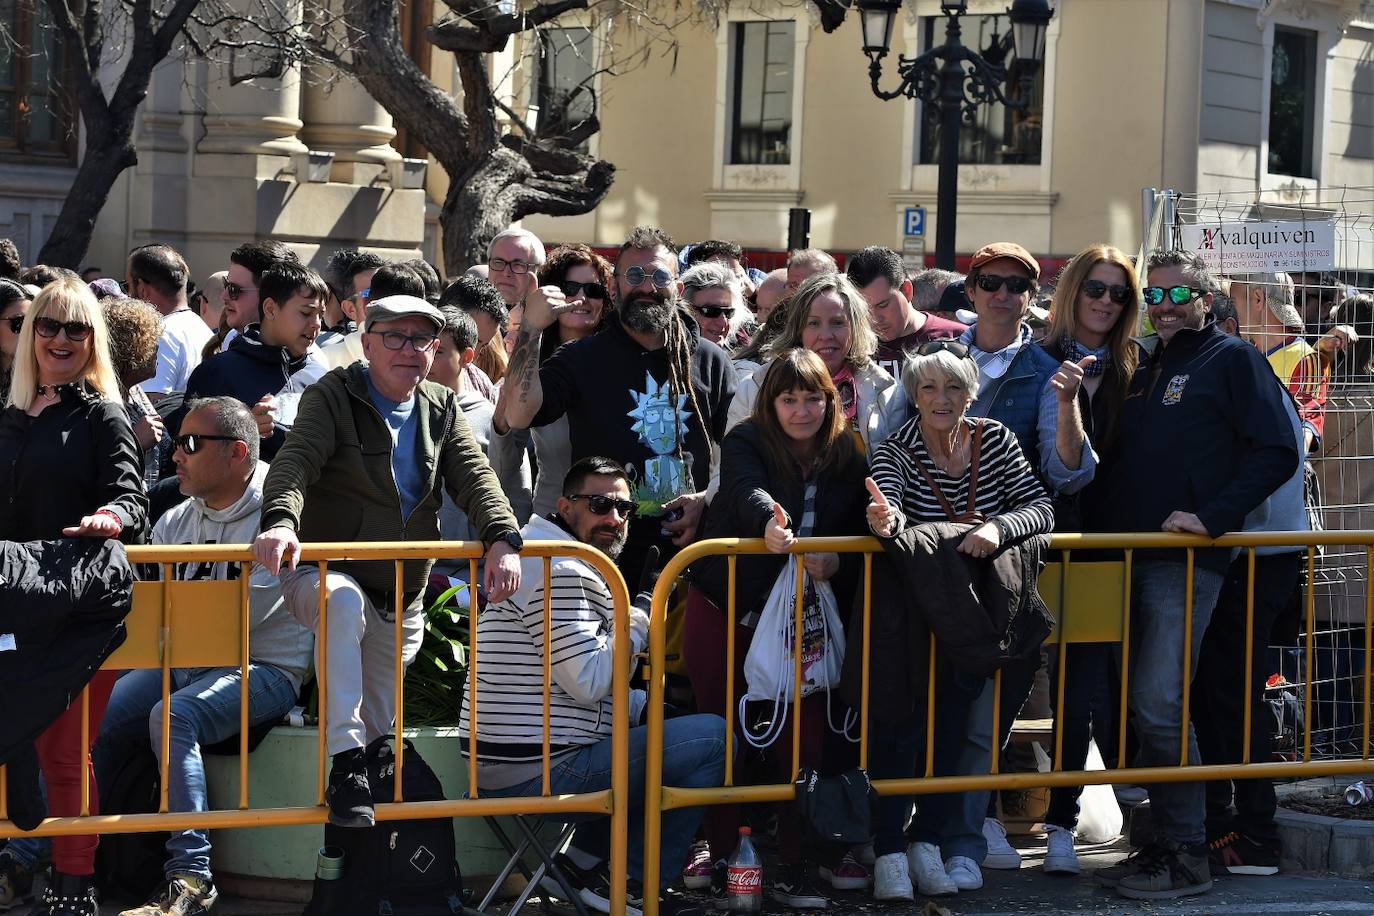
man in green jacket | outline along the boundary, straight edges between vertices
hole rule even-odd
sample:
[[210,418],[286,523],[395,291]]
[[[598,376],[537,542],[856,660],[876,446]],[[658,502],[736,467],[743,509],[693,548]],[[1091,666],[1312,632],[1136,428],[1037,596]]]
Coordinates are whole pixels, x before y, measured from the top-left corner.
[[403,663],[408,665],[418,652],[423,637],[423,591],[432,560],[405,561],[400,596],[393,561],[342,561],[330,563],[324,585],[327,594],[328,634],[318,632],[320,575],[316,566],[297,567],[302,542],[438,541],[443,486],[486,544],[484,588],[489,601],[503,601],[519,587],[521,536],[507,500],[452,391],[426,380],[444,319],[436,308],[422,299],[398,294],[368,304],[362,343],[368,361],[333,369],[303,393],[295,425],[274,460],[265,482],[261,532],[253,547],[256,560],[282,579],[284,603],[303,624],[317,630],[317,643],[326,653],[326,703],[323,724],[333,761],[326,794],[331,822],[344,827],[373,825],[372,799],[362,759],[366,745],[392,730],[395,716],[395,613],[402,613]]

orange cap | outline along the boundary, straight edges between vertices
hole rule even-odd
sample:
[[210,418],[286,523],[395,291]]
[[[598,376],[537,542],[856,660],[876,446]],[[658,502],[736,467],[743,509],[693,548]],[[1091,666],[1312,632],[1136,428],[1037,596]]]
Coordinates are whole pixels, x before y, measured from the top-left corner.
[[970,271],[975,270],[992,261],[1003,258],[1010,258],[1023,265],[1031,274],[1032,278],[1038,280],[1040,273],[1040,266],[1033,256],[1022,246],[1013,242],[996,242],[984,246],[974,253],[970,262]]

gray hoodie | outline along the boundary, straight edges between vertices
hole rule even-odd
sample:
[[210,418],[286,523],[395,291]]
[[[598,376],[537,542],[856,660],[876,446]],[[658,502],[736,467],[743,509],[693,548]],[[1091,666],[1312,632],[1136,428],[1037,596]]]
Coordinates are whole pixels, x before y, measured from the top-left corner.
[[[279,579],[255,563],[250,577],[249,638],[250,659],[253,663],[273,666],[286,673],[297,691],[308,667],[313,649],[313,633],[298,623],[283,604]],[[227,509],[211,510],[200,497],[191,497],[165,513],[153,528],[153,543],[161,545],[205,544],[250,544],[258,534],[267,464],[260,461],[242,496]],[[178,563],[173,574],[177,580],[224,580],[238,577],[239,563]]]

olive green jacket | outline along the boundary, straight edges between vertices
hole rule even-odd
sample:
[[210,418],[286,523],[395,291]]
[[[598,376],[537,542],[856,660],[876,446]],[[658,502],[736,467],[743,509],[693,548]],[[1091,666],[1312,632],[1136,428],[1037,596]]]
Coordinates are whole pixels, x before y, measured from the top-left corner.
[[[339,542],[440,540],[438,514],[442,501],[440,481],[487,545],[520,528],[485,454],[472,436],[455,394],[441,385],[422,381],[417,390],[418,455],[424,464],[427,493],[408,518],[402,518],[400,498],[391,467],[393,445],[390,430],[370,398],[362,363],[333,369],[303,392],[295,424],[272,463],[264,484],[262,529],[283,526],[294,529],[302,542]],[[388,594],[395,589],[394,564],[389,561],[331,561],[329,570],[347,573],[373,594]],[[404,564],[404,590],[408,595],[423,590],[432,560],[410,560]]]

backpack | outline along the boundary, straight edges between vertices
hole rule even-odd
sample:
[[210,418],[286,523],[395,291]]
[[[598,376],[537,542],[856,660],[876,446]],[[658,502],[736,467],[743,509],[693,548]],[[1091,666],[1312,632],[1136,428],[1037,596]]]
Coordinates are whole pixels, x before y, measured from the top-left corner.
[[[164,866],[167,856],[165,846],[170,834],[164,831],[136,833],[112,833],[101,836],[95,858],[95,877],[103,897],[115,900],[144,901],[150,892],[164,882]],[[113,762],[110,775],[100,798],[100,814],[140,814],[158,812],[160,798],[160,775],[158,762],[147,740],[129,742],[121,746],[121,752]]]
[[[343,875],[335,880],[315,879],[314,892],[303,916],[455,916],[463,911],[464,894],[451,817],[418,820],[383,821],[369,828],[342,828],[329,823],[325,826],[324,845],[343,851]],[[403,797],[406,802],[444,801],[442,784],[408,739],[404,741]],[[374,805],[394,801],[395,758],[388,735],[371,742],[365,752],[365,764]]]

